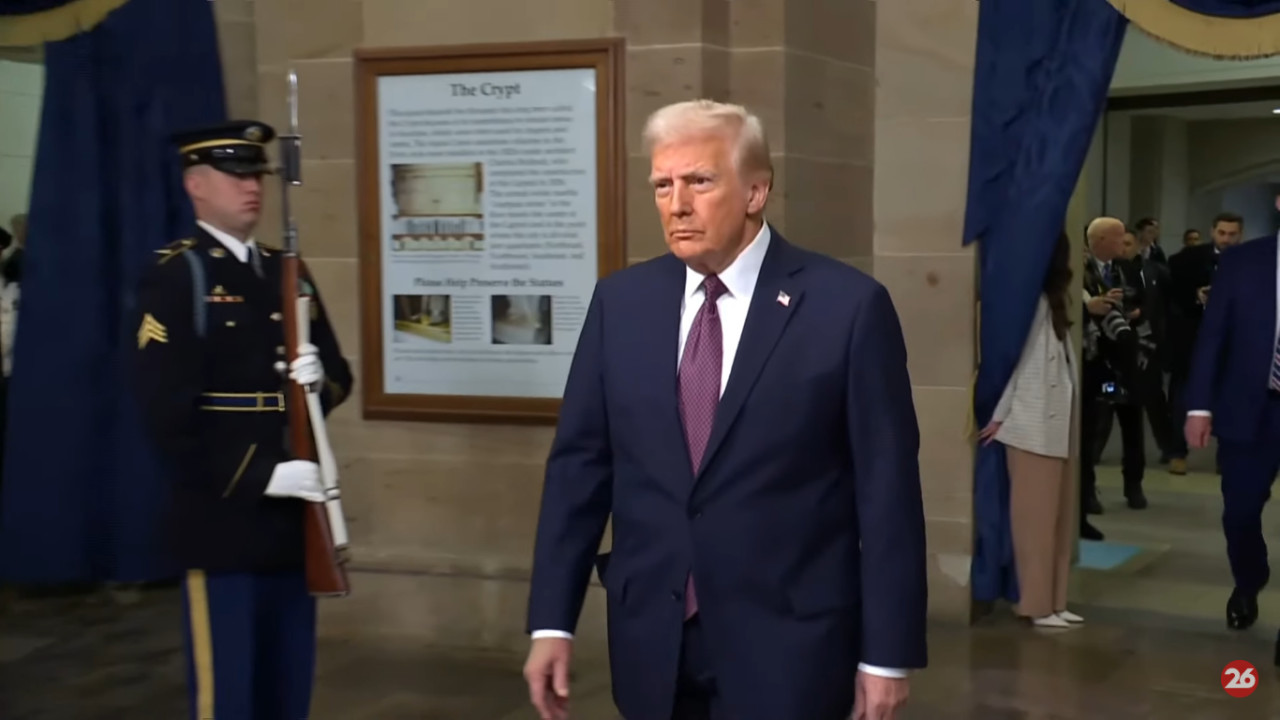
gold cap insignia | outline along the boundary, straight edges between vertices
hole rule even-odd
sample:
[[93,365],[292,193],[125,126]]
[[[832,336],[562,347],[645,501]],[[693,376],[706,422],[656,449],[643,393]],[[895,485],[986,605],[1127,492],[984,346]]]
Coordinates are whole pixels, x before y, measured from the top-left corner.
[[220,285],[217,285],[213,288],[212,293],[214,295],[225,295],[227,294],[224,287]]
[[150,313],[146,313],[143,318],[137,333],[138,347],[140,350],[144,348],[152,341],[159,343],[167,343],[167,330],[165,326],[154,318]]
[[259,143],[261,142],[264,136],[263,129],[256,124],[245,129],[244,134],[244,138],[250,142]]

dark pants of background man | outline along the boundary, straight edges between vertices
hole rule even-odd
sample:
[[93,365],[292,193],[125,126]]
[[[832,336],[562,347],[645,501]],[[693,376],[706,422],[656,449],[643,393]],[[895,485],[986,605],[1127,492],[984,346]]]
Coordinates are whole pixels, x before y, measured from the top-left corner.
[[1126,498],[1141,493],[1146,461],[1145,456],[1144,413],[1136,393],[1126,393],[1129,402],[1113,403],[1100,397],[1100,388],[1113,376],[1099,360],[1084,363],[1081,418],[1081,483],[1080,492],[1082,521],[1089,508],[1100,513],[1097,497],[1095,466],[1108,438],[1113,414],[1119,424],[1122,444],[1122,472]]
[[3,485],[4,452],[5,440],[7,429],[7,397],[8,377],[0,376],[0,489]]
[[1184,427],[1186,418],[1187,408],[1185,407],[1184,394],[1187,377],[1187,372],[1182,368],[1177,366],[1185,363],[1178,363],[1171,369],[1168,390],[1168,410],[1171,425],[1178,433],[1182,443],[1181,447],[1185,458],[1188,451],[1185,441]]
[[1097,462],[1099,438],[1098,422],[1101,418],[1103,404],[1099,398],[1099,389],[1106,376],[1105,369],[1100,361],[1085,361],[1082,370],[1080,448],[1079,519],[1081,536],[1088,537],[1097,533],[1089,524],[1087,518],[1089,508],[1097,502],[1095,466]]
[[1121,467],[1126,497],[1141,491],[1145,472],[1146,458],[1145,454],[1144,413],[1138,394],[1130,395],[1127,403],[1115,404],[1102,400],[1097,403],[1097,410],[1093,418],[1094,426],[1088,429],[1095,444],[1091,449],[1093,461],[1097,463],[1113,429],[1113,418],[1119,426],[1122,451]]
[[1174,424],[1169,402],[1166,397],[1163,371],[1152,363],[1141,374],[1142,386],[1140,390],[1141,401],[1155,441],[1161,452],[1165,461],[1172,459],[1185,459],[1188,452],[1182,426]]

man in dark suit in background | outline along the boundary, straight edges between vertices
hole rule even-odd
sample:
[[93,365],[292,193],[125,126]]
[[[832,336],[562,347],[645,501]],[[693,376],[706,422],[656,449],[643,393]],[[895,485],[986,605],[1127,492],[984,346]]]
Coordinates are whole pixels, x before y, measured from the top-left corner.
[[644,132],[652,161],[650,178],[670,253],[621,271],[597,284],[565,389],[557,434],[549,457],[536,541],[528,626],[534,638],[525,671],[533,703],[544,718],[565,717],[572,640],[596,552],[612,512],[612,553],[597,564],[606,592],[614,699],[626,720],[845,720],[853,709],[858,719],[890,720],[908,697],[907,669],[925,667],[927,594],[924,520],[917,457],[919,437],[901,328],[886,288],[850,266],[791,245],[763,220],[773,172],[760,120],[739,106],[697,101],[668,106],[651,116]]
[[[1084,375],[1088,381],[1083,391],[1090,394],[1086,401],[1095,400],[1094,394],[1101,393],[1102,379],[1109,377],[1117,389],[1099,398],[1094,410],[1087,401],[1082,406],[1082,449],[1083,453],[1081,491],[1081,522],[1089,514],[1102,514],[1103,508],[1097,495],[1094,466],[1106,438],[1097,429],[1102,418],[1098,413],[1114,413],[1120,427],[1122,446],[1122,469],[1124,492],[1128,506],[1133,509],[1145,509],[1147,502],[1142,485],[1145,473],[1145,441],[1141,395],[1142,381],[1138,356],[1141,350],[1131,331],[1121,344],[1104,332],[1099,339],[1100,352],[1091,360],[1086,353]],[[1109,298],[1117,312],[1120,325],[1132,325],[1127,322],[1141,306],[1141,284],[1129,280],[1129,262],[1124,255],[1124,225],[1117,218],[1101,217],[1091,222],[1086,231],[1090,254],[1083,271],[1083,289],[1086,298]],[[1109,314],[1098,316],[1090,312],[1090,323],[1104,323]],[[1100,534],[1082,525],[1082,534],[1091,539]]]
[[1178,319],[1171,329],[1170,344],[1170,409],[1176,424],[1184,423],[1189,406],[1184,397],[1192,357],[1207,301],[1221,254],[1226,250],[1239,244],[1243,233],[1243,218],[1235,213],[1225,212],[1215,216],[1211,229],[1211,243],[1186,247],[1170,259],[1172,296]]
[[1227,624],[1234,629],[1247,629],[1258,619],[1257,594],[1268,584],[1270,572],[1260,518],[1280,465],[1280,348],[1277,318],[1277,237],[1267,237],[1233,247],[1233,243],[1220,243],[1215,221],[1215,245],[1209,247],[1217,261],[1213,273],[1202,273],[1190,279],[1201,288],[1213,287],[1200,293],[1204,311],[1196,341],[1185,395],[1188,412],[1184,429],[1190,447],[1205,448],[1211,435],[1217,436],[1223,503],[1222,522],[1235,586],[1226,606]]
[[1151,217],[1143,217],[1134,226],[1135,234],[1142,260],[1151,260],[1163,264],[1168,262],[1166,254],[1159,243],[1160,233],[1160,226],[1158,221]]
[[1140,332],[1149,348],[1145,365],[1141,366],[1138,394],[1154,438],[1162,453],[1161,462],[1167,464],[1171,474],[1185,475],[1187,450],[1180,423],[1173,423],[1165,387],[1165,373],[1170,363],[1169,330],[1172,300],[1169,296],[1172,288],[1170,271],[1151,234],[1139,231],[1133,234],[1136,245],[1126,273],[1126,280],[1135,287],[1136,305],[1131,313],[1131,321]]

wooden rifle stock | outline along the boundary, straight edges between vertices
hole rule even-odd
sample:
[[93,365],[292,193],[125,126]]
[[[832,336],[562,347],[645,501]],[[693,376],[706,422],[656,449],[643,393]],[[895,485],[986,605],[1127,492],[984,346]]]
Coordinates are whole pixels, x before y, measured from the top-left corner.
[[[307,502],[305,513],[305,566],[308,589],[313,596],[345,596],[351,591],[342,559],[336,549],[326,507],[323,503]],[[290,450],[295,459],[317,462],[318,458],[308,415],[305,388],[289,380],[287,398]],[[296,359],[299,345],[297,307],[301,261],[295,253],[286,253],[283,259],[282,298],[282,310],[289,361]]]

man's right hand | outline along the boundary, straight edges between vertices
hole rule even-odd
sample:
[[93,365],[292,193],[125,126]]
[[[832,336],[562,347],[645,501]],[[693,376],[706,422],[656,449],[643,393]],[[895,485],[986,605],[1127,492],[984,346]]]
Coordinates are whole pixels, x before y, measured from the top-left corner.
[[1200,449],[1207,447],[1212,430],[1211,417],[1203,415],[1189,415],[1186,420],[1184,431],[1186,442],[1191,448]]
[[1114,307],[1113,304],[1107,296],[1097,296],[1087,300],[1087,310],[1092,315],[1101,317],[1106,315]]
[[528,684],[531,703],[537,710],[541,720],[568,720],[569,677],[572,654],[572,639],[549,637],[532,640],[531,649],[524,670],[524,675]]

